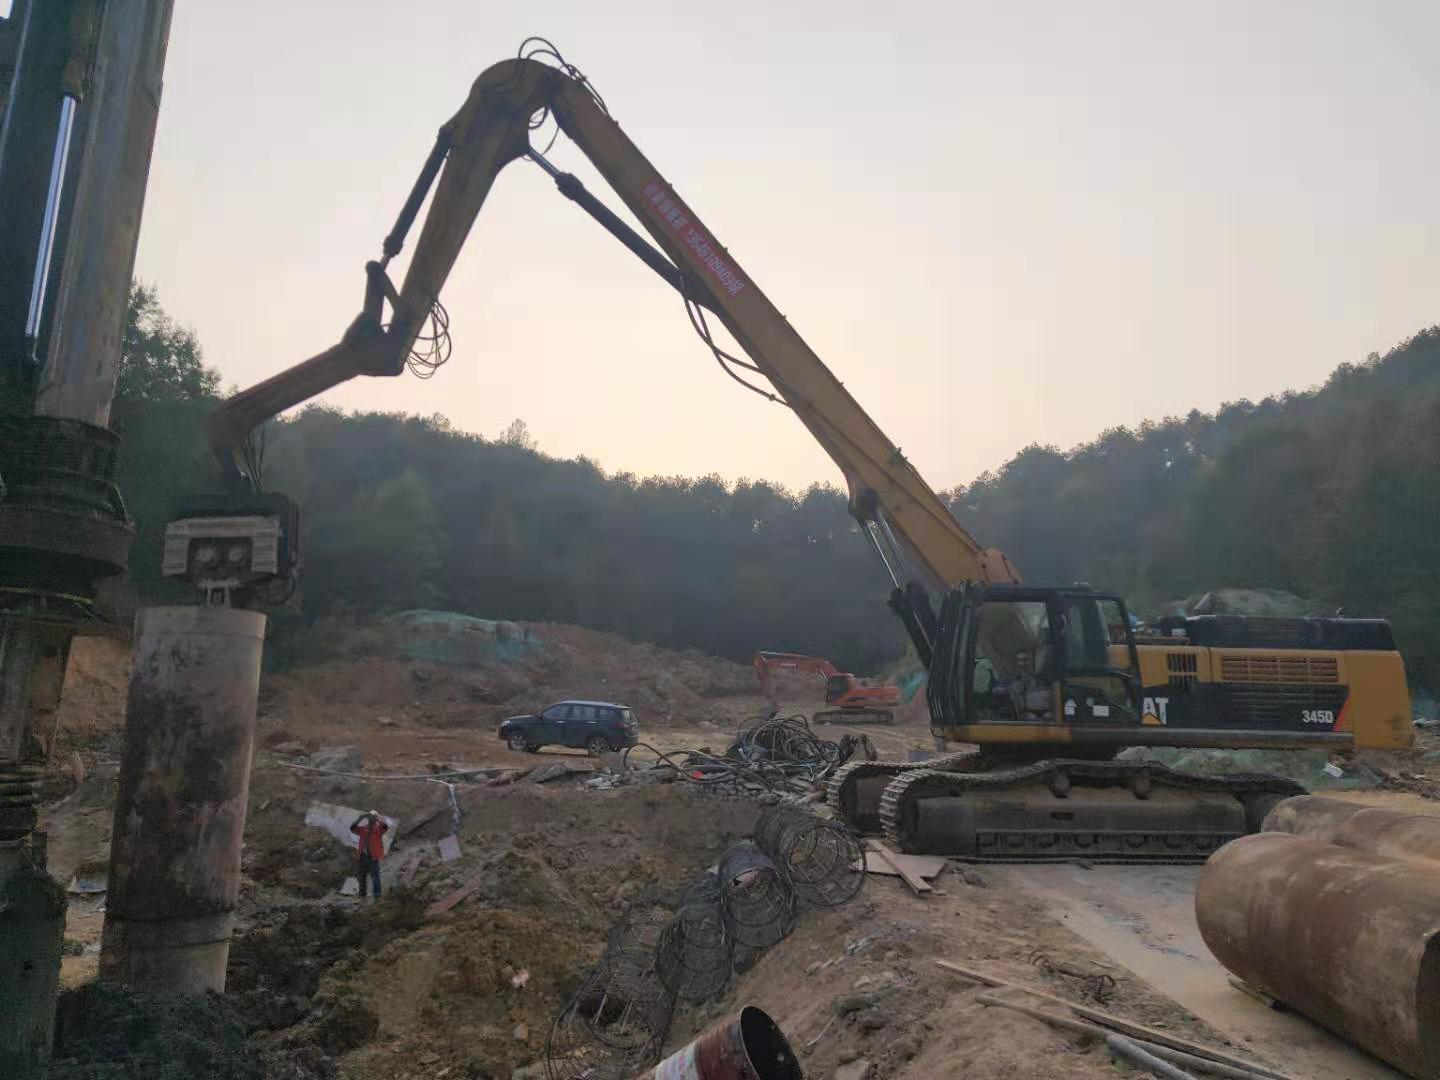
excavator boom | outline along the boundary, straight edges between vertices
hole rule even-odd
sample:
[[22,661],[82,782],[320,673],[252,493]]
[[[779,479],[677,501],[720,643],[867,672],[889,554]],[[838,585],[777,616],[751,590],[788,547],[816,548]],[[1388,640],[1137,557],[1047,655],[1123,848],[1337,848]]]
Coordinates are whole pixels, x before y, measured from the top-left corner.
[[[625,240],[694,304],[713,313],[742,347],[754,365],[833,459],[845,477],[852,509],[884,560],[897,591],[918,577],[909,560],[934,584],[1017,581],[1018,577],[1003,555],[983,549],[957,522],[946,506],[789,323],[730,252],[618,126],[584,79],[530,58],[499,62],[478,76],[464,105],[444,127],[394,230],[386,238],[381,262],[369,263],[365,307],[338,345],[226,401],[212,417],[211,443],[227,466],[250,431],[264,420],[356,375],[396,375],[402,372],[428,319],[439,337],[445,333],[439,295],[497,175],[508,163],[527,155],[541,162],[572,199],[580,182],[559,173],[529,147],[529,118],[546,109],[599,171],[665,255],[662,260]],[[400,290],[390,286],[385,267],[399,249],[428,189],[435,179],[434,197]],[[382,321],[382,302],[393,305],[389,322]]]

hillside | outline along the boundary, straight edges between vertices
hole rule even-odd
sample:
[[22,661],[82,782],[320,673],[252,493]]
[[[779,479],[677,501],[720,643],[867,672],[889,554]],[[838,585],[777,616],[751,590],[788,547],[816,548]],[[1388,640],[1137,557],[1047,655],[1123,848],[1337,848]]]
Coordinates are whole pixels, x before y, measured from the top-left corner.
[[1143,615],[1178,597],[1226,587],[1285,590],[1309,599],[1313,612],[1390,617],[1414,678],[1428,688],[1440,681],[1440,625],[1432,615],[1440,597],[1440,540],[1426,525],[1440,512],[1440,328],[1431,328],[1384,355],[1339,368],[1323,386],[1312,391],[1226,405],[1213,415],[1196,412],[1131,429],[1116,428],[1071,451],[1033,444],[998,470],[950,493],[951,510],[968,529],[1006,551],[1029,581],[1082,581],[1125,593]]
[[262,690],[265,713],[322,717],[384,716],[388,724],[490,729],[506,716],[534,711],[556,700],[571,698],[612,700],[631,706],[646,729],[703,722],[734,724],[744,712],[759,712],[762,703],[752,668],[690,650],[682,653],[571,625],[498,623],[441,612],[410,612],[383,619],[328,619],[305,631],[295,630],[284,669],[266,676]]

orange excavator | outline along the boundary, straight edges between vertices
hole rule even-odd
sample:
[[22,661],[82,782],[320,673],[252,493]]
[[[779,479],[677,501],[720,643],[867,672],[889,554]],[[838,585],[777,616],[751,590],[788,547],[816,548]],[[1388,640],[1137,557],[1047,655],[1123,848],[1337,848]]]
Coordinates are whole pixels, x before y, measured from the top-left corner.
[[[873,547],[892,587],[889,603],[928,670],[927,701],[935,737],[980,747],[927,762],[851,762],[831,777],[831,805],[858,828],[880,828],[904,850],[1020,860],[1196,861],[1259,824],[1271,805],[1304,789],[1284,778],[1264,775],[1197,776],[1115,756],[1123,747],[1321,749],[1409,746],[1413,733],[1404,666],[1384,620],[1195,617],[1163,625],[1158,639],[1137,641],[1123,599],[1079,585],[1025,585],[1005,556],[978,543],[698,215],[617,124],[591,82],[547,43],[537,42],[483,72],[438,137],[376,260],[367,263],[362,309],[336,345],[226,400],[210,418],[211,443],[230,484],[225,494],[195,503],[167,529],[164,572],[191,580],[209,603],[260,604],[289,595],[300,565],[298,513],[284,496],[257,493],[247,437],[262,421],[352,378],[431,373],[449,354],[448,318],[439,294],[499,173],[511,162],[527,160],[678,293],[698,337],[730,378],[790,411],[840,467],[861,536]],[[532,144],[532,132],[548,118],[584,153],[648,236],[642,235]],[[401,284],[388,271],[428,199],[429,209]],[[712,335],[713,321],[725,326],[745,356],[729,352]]]
[[893,685],[879,684],[838,669],[828,659],[800,654],[762,650],[755,653],[753,664],[764,694],[774,706],[779,704],[776,676],[786,674],[810,675],[824,680],[826,709],[814,712],[811,718],[818,722],[834,721],[861,722],[869,720],[890,724],[894,722],[894,710],[899,704],[900,696],[899,689]]

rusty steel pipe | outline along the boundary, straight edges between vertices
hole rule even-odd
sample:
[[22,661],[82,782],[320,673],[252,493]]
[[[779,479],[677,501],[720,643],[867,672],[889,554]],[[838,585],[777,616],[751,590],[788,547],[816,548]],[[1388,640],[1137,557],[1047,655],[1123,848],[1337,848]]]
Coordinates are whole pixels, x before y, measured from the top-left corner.
[[1440,1077],[1440,870],[1429,860],[1401,860],[1270,831],[1239,838],[1212,855],[1196,884],[1196,920],[1205,943],[1224,966],[1251,985],[1416,1077]]
[[254,739],[261,655],[266,617],[258,612],[216,607],[191,606],[143,608],[136,620],[133,669],[127,703],[126,735],[114,813],[107,907],[100,959],[100,979],[144,990],[191,994],[224,990],[227,960],[240,879],[240,861]]
[[636,1076],[633,1080],[805,1080],[797,1058],[778,1026],[763,1010],[747,1005],[732,1019],[709,1030],[650,1070]]
[[1335,829],[1364,808],[1364,804],[1311,795],[1301,795],[1288,798],[1275,805],[1264,818],[1260,832],[1283,832],[1328,843]]
[[1392,858],[1425,859],[1440,863],[1440,815],[1415,814],[1315,796],[1298,796],[1278,804],[1265,819],[1261,831],[1289,833],[1321,842],[1364,851]]

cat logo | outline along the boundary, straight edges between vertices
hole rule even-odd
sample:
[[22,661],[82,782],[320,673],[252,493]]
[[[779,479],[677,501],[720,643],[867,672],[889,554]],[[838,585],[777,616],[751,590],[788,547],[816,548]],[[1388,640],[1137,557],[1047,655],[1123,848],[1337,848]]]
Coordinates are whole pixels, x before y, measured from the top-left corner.
[[1142,724],[1152,726],[1161,726],[1167,724],[1168,697],[1147,697],[1143,699],[1142,718]]

